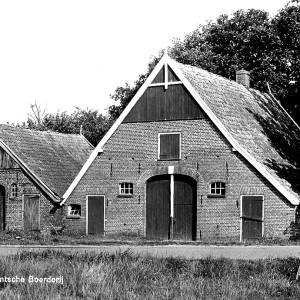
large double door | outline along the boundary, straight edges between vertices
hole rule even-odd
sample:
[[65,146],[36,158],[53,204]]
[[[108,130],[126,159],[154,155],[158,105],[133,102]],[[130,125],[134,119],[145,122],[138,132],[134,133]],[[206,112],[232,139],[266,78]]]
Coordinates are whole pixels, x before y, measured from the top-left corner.
[[196,211],[197,207],[196,202],[196,194],[197,188],[196,181],[190,177],[176,174],[174,175],[161,175],[150,178],[147,182],[147,187],[146,191],[147,195],[146,200],[146,234],[147,238],[157,239],[171,239],[194,240],[196,237],[196,223],[197,216]]

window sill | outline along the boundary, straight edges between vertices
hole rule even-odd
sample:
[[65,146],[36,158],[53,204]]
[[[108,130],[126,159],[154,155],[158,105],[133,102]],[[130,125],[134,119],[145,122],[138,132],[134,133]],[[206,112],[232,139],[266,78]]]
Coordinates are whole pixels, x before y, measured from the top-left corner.
[[122,195],[120,194],[116,197],[121,198],[133,198],[133,195]]
[[66,219],[79,219],[82,217],[80,216],[66,216]]
[[178,158],[175,158],[171,159],[158,159],[158,161],[179,161],[182,159]]
[[225,195],[221,195],[209,194],[208,193],[207,198],[224,198],[227,196]]

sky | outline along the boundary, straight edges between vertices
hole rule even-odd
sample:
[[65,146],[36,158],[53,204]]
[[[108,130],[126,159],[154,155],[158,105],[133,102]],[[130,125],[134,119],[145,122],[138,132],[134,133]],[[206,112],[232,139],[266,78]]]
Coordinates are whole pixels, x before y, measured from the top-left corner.
[[106,1],[96,0],[0,0],[0,123],[21,123],[26,121],[30,110],[30,105],[36,102],[49,113],[53,113],[66,111],[70,113],[77,107],[95,109],[103,113],[107,113],[107,108],[115,102],[110,97],[118,86],[122,86],[127,82],[131,85],[146,69],[152,55],[157,55],[160,50],[172,45],[172,39],[183,37],[194,30],[200,24],[204,24],[210,20],[214,21],[221,14],[231,14],[237,10],[254,8],[266,10],[272,16],[287,3],[287,0],[253,0],[249,1],[223,0],[211,0],[207,1],[195,0],[154,0],[150,1],[134,0],[110,0]]

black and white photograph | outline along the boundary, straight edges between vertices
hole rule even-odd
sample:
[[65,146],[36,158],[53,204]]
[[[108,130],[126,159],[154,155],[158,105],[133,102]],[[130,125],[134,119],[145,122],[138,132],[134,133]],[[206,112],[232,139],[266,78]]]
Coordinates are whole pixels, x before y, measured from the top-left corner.
[[76,0],[0,0],[0,299],[231,299],[300,299],[300,0],[247,1],[227,0],[198,1]]

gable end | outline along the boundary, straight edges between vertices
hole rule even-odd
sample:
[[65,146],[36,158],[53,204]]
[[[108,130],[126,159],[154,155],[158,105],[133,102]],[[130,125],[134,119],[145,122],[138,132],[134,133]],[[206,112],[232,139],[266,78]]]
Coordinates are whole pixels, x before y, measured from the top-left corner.
[[205,118],[204,113],[198,104],[182,84],[177,84],[175,85],[170,85],[167,90],[162,86],[156,86],[148,87],[144,93],[123,121],[124,123],[141,122],[158,121],[177,120],[200,119]]

